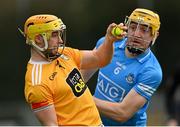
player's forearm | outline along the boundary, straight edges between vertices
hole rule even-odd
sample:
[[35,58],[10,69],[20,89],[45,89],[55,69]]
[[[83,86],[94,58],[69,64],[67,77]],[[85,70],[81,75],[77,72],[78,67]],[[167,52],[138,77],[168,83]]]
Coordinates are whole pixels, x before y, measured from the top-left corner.
[[48,116],[46,115],[45,114],[44,118],[40,117],[37,117],[39,121],[41,124],[41,125],[46,126],[58,126],[58,124],[56,120],[52,120],[51,118],[45,116]]
[[80,71],[84,79],[84,82],[87,83],[88,81],[94,74],[98,69],[99,68],[94,68],[96,69],[81,69]]
[[98,99],[94,97],[94,100],[98,109],[100,113],[108,117],[117,121],[124,122],[128,120],[129,118],[127,114],[126,115],[126,110],[124,109],[123,108],[120,103],[115,103],[102,100]]
[[109,37],[105,37],[104,43],[97,49],[96,50],[96,54],[98,58],[99,63],[99,67],[102,67],[106,65],[111,61],[113,54],[114,51],[113,44],[114,41],[113,40],[108,38]]
[[[109,26],[106,33],[104,42],[103,43],[96,51],[96,53],[100,62],[100,67],[102,67],[106,65],[111,61],[113,54],[114,49],[113,47],[113,43],[116,41],[122,39],[125,35],[126,37],[126,32],[124,32],[117,36],[113,34],[112,33],[113,28],[117,27],[117,24],[112,23],[110,26],[109,24]],[[120,25],[119,23],[119,27],[120,27],[124,30],[125,30],[128,28],[126,27],[121,23]]]
[[52,106],[44,110],[34,112],[37,118],[43,126],[58,126],[57,118],[54,106]]

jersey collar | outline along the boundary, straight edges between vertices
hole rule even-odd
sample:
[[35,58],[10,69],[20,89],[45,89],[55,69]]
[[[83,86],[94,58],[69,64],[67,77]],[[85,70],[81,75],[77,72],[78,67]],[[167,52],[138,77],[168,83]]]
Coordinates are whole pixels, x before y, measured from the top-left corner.
[[35,61],[30,58],[29,62],[27,63],[34,64],[50,64],[52,62],[46,61]]

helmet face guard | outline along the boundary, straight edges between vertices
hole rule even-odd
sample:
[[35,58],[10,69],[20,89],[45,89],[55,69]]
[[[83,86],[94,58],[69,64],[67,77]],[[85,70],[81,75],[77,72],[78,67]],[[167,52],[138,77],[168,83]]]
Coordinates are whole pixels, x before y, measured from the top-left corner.
[[[36,15],[27,19],[27,20],[24,27],[24,34],[26,38],[26,43],[30,45],[39,53],[49,61],[51,61],[55,59],[60,56],[63,52],[65,46],[66,40],[66,27],[63,23],[62,20],[53,15]],[[55,47],[59,49],[59,51],[57,54],[53,54],[52,51],[52,50],[56,48],[51,49],[53,48],[50,49],[48,45],[48,41],[51,37],[53,32],[58,32],[58,35],[61,40],[62,38],[63,43],[58,46],[60,47]],[[35,41],[35,36],[37,35],[41,35],[43,38],[44,43],[44,47],[41,47],[37,45]]]
[[[128,31],[132,29],[133,29],[134,32],[139,31],[143,32],[144,33],[151,31],[151,36],[153,36],[152,42],[151,42],[149,46],[153,45],[157,37],[157,34],[160,27],[160,22],[158,14],[155,13],[149,10],[145,9],[135,9],[130,16],[125,18],[125,24],[128,28]],[[134,54],[140,54],[146,50],[147,49],[145,49],[141,47],[134,46],[133,44],[127,44],[127,47],[130,52]],[[145,43],[149,42],[149,40],[146,40],[145,37],[141,36],[143,37],[139,38],[133,35],[127,34],[128,38],[132,39],[133,40],[138,40]],[[136,25],[133,25],[134,24]]]
[[[64,30],[60,30],[62,31],[56,31],[54,32],[58,32],[58,36],[61,40],[62,38],[63,43],[59,44],[59,46],[57,47],[48,48],[44,51],[42,51],[42,52],[49,62],[50,61],[51,61],[57,58],[62,55],[65,47],[66,39],[66,31]],[[55,48],[58,52],[55,54],[52,53]]]

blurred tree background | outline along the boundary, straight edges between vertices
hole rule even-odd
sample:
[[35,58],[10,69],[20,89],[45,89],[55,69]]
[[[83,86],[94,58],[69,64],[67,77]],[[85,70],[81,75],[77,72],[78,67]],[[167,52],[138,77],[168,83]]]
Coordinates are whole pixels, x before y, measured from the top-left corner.
[[[151,0],[146,1],[144,0],[107,0],[36,0],[0,0],[0,15],[1,51],[0,49],[1,59],[0,66],[2,66],[0,76],[1,81],[0,96],[0,125],[17,125],[33,125],[33,120],[28,123],[29,119],[27,115],[22,123],[21,117],[23,113],[18,115],[15,112],[21,108],[20,112],[26,110],[22,104],[26,105],[24,95],[24,77],[26,69],[26,65],[29,59],[30,54],[29,47],[25,43],[25,39],[18,31],[18,27],[22,29],[25,21],[29,16],[37,14],[53,14],[61,18],[67,27],[67,45],[75,48],[84,49],[93,49],[97,40],[105,34],[108,25],[113,22],[117,23],[124,22],[125,16],[130,14],[135,8],[140,7],[154,10],[160,15],[161,21],[160,35],[155,44],[153,49],[163,69],[164,78],[160,88],[157,90],[161,97],[163,94],[164,80],[173,68],[176,62],[180,59],[178,56],[180,41],[179,35],[180,23],[180,1],[171,0],[163,0],[159,1]],[[88,82],[88,84],[93,94],[96,82],[96,75]],[[156,122],[150,121],[149,125],[163,125],[163,122]]]

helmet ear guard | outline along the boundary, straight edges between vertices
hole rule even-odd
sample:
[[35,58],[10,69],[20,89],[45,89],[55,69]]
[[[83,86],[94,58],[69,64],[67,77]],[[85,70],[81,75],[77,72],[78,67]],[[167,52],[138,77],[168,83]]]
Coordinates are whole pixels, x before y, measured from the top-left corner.
[[44,47],[39,47],[34,40],[26,39],[26,43],[33,46],[37,49],[42,52],[48,49],[48,44],[47,37],[46,33],[41,33],[43,34],[39,34],[43,37],[44,45]]

